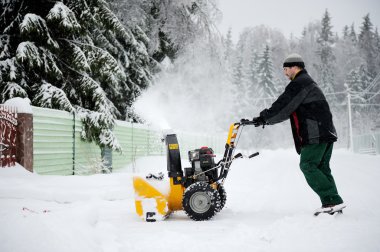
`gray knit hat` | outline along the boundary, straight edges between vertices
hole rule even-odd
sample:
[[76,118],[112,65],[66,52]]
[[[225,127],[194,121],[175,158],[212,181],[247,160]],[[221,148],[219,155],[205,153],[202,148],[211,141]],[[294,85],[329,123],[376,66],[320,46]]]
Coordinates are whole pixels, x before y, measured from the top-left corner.
[[305,68],[305,66],[304,62],[302,58],[299,54],[293,53],[289,55],[288,55],[285,60],[283,64],[283,67],[287,67],[298,66],[298,67]]

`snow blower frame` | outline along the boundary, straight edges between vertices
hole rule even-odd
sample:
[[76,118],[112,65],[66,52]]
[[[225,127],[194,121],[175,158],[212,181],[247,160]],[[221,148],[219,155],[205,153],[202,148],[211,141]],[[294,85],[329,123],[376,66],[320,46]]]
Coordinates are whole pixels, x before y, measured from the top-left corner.
[[[173,211],[184,210],[189,217],[194,220],[199,221],[207,220],[211,218],[217,213],[222,210],[226,202],[226,192],[223,186],[231,165],[235,159],[243,157],[241,153],[233,155],[241,134],[243,126],[251,124],[250,120],[239,123],[234,123],[230,127],[223,157],[217,164],[214,160],[214,151],[208,147],[202,147],[188,152],[189,159],[191,166],[182,170],[178,140],[176,134],[169,134],[165,136],[165,141],[167,149],[167,169],[170,182],[170,188],[166,194],[159,191],[153,184],[151,185],[145,178],[134,176],[134,186],[136,194],[136,198],[135,202],[137,214],[148,222],[166,218]],[[248,156],[251,158],[258,155],[258,152]],[[150,205],[147,201],[151,201]]]

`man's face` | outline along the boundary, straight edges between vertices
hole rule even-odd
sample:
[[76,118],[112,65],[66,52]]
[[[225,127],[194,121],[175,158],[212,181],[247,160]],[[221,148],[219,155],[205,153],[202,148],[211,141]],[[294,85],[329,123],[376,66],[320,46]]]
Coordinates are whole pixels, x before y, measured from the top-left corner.
[[285,67],[283,68],[284,74],[289,78],[287,79],[292,80],[295,74],[295,69],[297,68],[293,67]]

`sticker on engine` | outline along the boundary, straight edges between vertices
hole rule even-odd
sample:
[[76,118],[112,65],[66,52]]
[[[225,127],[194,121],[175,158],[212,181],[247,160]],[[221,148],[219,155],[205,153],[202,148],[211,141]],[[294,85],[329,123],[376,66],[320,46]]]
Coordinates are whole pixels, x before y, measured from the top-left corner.
[[177,144],[169,144],[169,149],[172,150],[178,150],[179,149],[179,145]]

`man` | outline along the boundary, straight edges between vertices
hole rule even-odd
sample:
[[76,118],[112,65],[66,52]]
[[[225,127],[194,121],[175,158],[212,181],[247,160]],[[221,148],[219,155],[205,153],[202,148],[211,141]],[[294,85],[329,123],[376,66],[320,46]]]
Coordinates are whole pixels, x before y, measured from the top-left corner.
[[261,112],[259,117],[253,118],[252,123],[257,127],[261,125],[270,125],[282,122],[290,118],[292,131],[295,145],[298,154],[300,154],[300,167],[305,177],[307,182],[314,192],[318,194],[322,203],[322,207],[316,210],[315,216],[322,212],[333,214],[335,212],[341,212],[345,206],[342,199],[339,195],[330,169],[329,164],[333,148],[333,143],[337,140],[337,136],[329,106],[324,95],[321,90],[309,75],[305,69],[305,65],[301,56],[297,54],[290,54],[285,60],[283,66],[284,73],[291,81],[286,87],[284,91],[272,105],[269,109],[265,109]]

